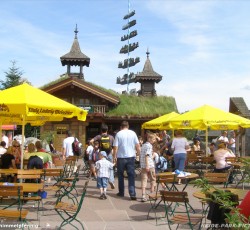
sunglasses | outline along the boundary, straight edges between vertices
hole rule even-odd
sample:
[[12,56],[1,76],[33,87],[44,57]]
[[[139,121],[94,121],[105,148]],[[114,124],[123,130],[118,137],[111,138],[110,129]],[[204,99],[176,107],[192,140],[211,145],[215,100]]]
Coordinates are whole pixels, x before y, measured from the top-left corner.
[[13,145],[13,147],[20,147],[20,145]]

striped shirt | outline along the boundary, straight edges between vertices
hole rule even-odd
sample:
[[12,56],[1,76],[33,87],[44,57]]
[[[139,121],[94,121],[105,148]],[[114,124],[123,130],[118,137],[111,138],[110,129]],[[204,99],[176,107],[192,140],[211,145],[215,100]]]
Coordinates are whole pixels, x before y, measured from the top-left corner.
[[147,142],[143,144],[141,148],[140,159],[140,164],[141,168],[146,168],[146,157],[148,154],[148,164],[149,168],[154,168],[155,166],[153,159],[153,152],[152,145],[148,142]]

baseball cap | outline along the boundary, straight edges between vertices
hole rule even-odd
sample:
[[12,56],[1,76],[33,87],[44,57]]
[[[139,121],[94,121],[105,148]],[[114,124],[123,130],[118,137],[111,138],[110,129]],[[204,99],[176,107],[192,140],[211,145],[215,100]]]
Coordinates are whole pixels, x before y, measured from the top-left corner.
[[101,151],[100,153],[103,157],[107,157],[107,155],[105,151]]

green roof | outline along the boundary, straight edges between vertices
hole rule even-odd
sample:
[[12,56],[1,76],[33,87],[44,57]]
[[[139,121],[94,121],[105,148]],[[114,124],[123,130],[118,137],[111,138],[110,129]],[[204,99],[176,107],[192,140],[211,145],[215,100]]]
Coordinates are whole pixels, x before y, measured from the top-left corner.
[[[118,106],[106,113],[106,116],[110,117],[115,116],[122,116],[126,115],[135,116],[146,116],[151,117],[163,115],[167,113],[174,112],[178,112],[176,102],[174,97],[168,96],[160,96],[146,97],[133,95],[123,94],[119,94],[111,89],[107,89],[95,84],[86,81],[87,83],[92,85],[95,87],[112,94],[120,98],[120,102]],[[48,83],[40,88],[41,89],[45,88],[51,85],[53,85],[68,78],[69,78],[68,74],[64,74],[57,79]]]
[[107,113],[106,116],[121,116],[125,115],[140,116],[157,116],[172,112],[177,112],[177,108],[175,100],[175,98],[168,96],[162,96],[146,97],[131,95],[127,95],[124,94],[120,95],[120,102],[118,106]]

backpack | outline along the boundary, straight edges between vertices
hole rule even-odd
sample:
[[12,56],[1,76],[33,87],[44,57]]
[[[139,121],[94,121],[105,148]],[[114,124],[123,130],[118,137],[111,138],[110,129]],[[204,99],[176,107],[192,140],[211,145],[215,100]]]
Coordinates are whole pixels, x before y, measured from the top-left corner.
[[72,144],[72,149],[75,156],[80,156],[82,152],[81,151],[81,147],[79,142],[75,137],[74,140]]
[[94,149],[92,153],[92,161],[95,162],[99,160],[99,150],[98,149],[96,150]]
[[101,135],[100,144],[100,150],[103,151],[105,151],[108,155],[111,150],[110,140],[110,136],[105,134],[106,135]]
[[166,161],[165,157],[161,156],[159,157],[159,161],[156,166],[158,170],[163,171],[161,172],[165,172],[167,169],[167,159]]

